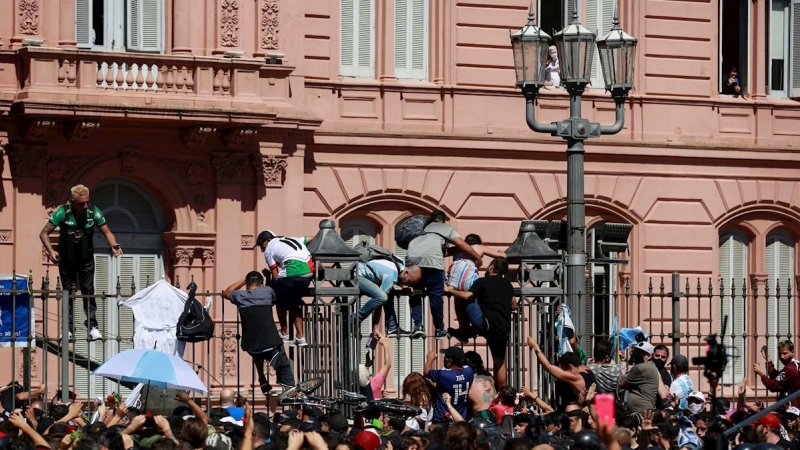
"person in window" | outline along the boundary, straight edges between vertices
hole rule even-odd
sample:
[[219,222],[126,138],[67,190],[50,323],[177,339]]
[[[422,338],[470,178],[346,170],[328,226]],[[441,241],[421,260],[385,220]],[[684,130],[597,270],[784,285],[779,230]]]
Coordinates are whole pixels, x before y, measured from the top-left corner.
[[546,61],[545,76],[545,88],[551,89],[560,87],[561,80],[560,79],[560,67],[558,57],[558,51],[556,46],[553,45],[548,48],[548,57]]
[[306,237],[289,237],[277,236],[272,232],[268,230],[260,233],[257,238],[256,247],[260,248],[271,272],[276,298],[276,303],[281,337],[285,342],[290,340],[287,318],[287,313],[295,328],[295,338],[292,344],[299,347],[308,345],[304,335],[304,321],[302,311],[303,297],[308,295],[309,286],[314,269],[314,262],[306,245],[310,239]]
[[[784,366],[779,372],[772,361],[768,359],[766,346],[762,347],[761,352],[762,357],[766,360],[766,371],[756,363],[752,366],[756,375],[760,377],[763,385],[771,392],[779,392],[779,399],[784,397],[789,393],[800,389],[800,362],[794,358],[794,346],[791,340],[785,340],[778,343],[777,348],[779,359]],[[800,407],[800,399],[794,399],[790,406]]]
[[[103,334],[97,329],[96,311],[97,307],[94,295],[94,275],[95,271],[93,237],[94,229],[97,228],[102,234],[111,248],[113,256],[121,256],[123,252],[120,245],[111,231],[101,210],[96,206],[90,204],[89,190],[84,184],[71,187],[71,197],[68,203],[57,208],[52,214],[40,233],[40,239],[51,261],[58,265],[62,288],[69,290],[78,285],[83,296],[83,306],[87,319],[84,324],[89,330],[91,340],[101,339]],[[74,300],[70,296],[68,320],[70,340],[74,329]],[[58,251],[51,246],[49,234],[59,227]]]
[[295,384],[291,363],[284,351],[283,345],[284,341],[278,333],[273,316],[272,309],[275,299],[275,292],[268,286],[264,286],[264,277],[259,272],[251,271],[242,279],[228,286],[221,296],[237,306],[242,325],[241,347],[252,356],[262,393],[269,394],[272,389],[264,372],[264,363],[268,361],[271,366],[275,368],[278,382],[284,386],[291,386]]
[[738,74],[738,69],[735,67],[731,67],[728,73],[728,75],[723,85],[723,94],[737,96],[742,95],[742,90],[739,79]]

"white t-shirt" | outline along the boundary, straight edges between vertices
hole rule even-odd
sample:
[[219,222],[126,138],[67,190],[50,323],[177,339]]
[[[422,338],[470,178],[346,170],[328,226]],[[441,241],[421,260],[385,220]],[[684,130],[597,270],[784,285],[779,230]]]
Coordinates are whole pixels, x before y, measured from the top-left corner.
[[560,68],[559,61],[555,60],[550,62],[546,67],[546,81],[552,81],[554,86],[560,86]]
[[276,237],[269,242],[264,252],[264,256],[267,264],[270,269],[279,268],[279,278],[309,275],[313,270],[313,263],[311,255],[306,246],[306,237]]
[[670,394],[676,395],[679,400],[679,409],[685,409],[687,405],[688,396],[693,390],[693,383],[688,374],[683,374],[672,382],[670,386]]

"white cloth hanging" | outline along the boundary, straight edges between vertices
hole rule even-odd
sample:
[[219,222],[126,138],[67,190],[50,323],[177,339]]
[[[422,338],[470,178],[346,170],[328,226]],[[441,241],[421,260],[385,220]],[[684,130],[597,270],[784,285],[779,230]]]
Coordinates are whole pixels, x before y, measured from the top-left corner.
[[118,301],[118,306],[130,307],[133,311],[135,322],[133,341],[134,349],[154,349],[183,358],[185,343],[176,339],[176,326],[179,318],[183,311],[188,294],[173,286],[163,278],[156,283],[138,292],[130,298]]

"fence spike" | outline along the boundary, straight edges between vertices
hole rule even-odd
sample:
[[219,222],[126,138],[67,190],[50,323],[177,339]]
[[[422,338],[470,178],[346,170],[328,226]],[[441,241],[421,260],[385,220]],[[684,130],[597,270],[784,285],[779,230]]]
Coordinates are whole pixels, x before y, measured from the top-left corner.
[[746,277],[743,277],[742,286],[742,296],[745,297],[746,297],[747,291],[746,293],[747,287],[747,282]]
[[136,291],[135,277],[132,274],[131,281],[131,295],[133,295]]
[[[721,278],[719,281],[719,294],[720,296],[724,296],[724,282]],[[713,280],[709,279],[709,296],[713,296],[713,286],[712,281]]]
[[60,277],[57,277],[56,285],[55,289],[60,291],[61,289]]
[[29,290],[33,290],[33,272],[32,268],[29,272],[27,283],[28,283],[28,288]]
[[117,276],[116,287],[116,291],[119,296],[121,293],[121,283],[120,278],[121,277]]
[[665,289],[664,278],[662,275],[660,282],[660,294],[663,296],[665,292]]
[[178,289],[180,289],[180,280],[179,275],[176,275],[176,280],[175,287]]
[[753,297],[756,298],[758,297],[758,281],[755,279],[752,280]]
[[648,288],[649,295],[653,293],[653,288],[652,277],[649,277]]
[[792,292],[792,284],[791,282],[787,280],[787,299],[791,300]]

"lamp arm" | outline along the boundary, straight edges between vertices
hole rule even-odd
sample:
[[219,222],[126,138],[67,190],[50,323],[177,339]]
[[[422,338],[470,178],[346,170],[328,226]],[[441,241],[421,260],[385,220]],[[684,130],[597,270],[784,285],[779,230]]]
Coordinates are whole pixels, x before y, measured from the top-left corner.
[[527,123],[530,129],[536,132],[554,135],[557,129],[555,123],[545,124],[536,121],[535,114],[535,93],[531,94],[526,94],[526,99],[527,103],[526,108],[526,117]]
[[600,129],[601,135],[611,135],[619,133],[621,131],[624,124],[624,118],[625,102],[626,96],[615,96],[614,98],[616,106],[615,109],[615,123],[610,126],[605,125],[601,125]]

